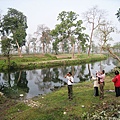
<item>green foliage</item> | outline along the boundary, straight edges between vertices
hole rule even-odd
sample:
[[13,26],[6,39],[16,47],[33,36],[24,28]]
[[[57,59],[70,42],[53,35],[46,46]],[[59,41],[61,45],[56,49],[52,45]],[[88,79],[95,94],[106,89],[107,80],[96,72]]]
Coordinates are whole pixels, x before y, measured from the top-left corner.
[[[75,55],[78,57],[75,59],[71,60],[71,58],[70,54],[65,54],[61,57],[60,58],[49,54],[45,54],[44,56],[32,56],[34,55],[29,56],[25,56],[22,58],[17,57],[17,55],[15,58],[15,56],[11,58],[11,63],[10,63],[11,65],[10,66],[11,70],[22,69],[31,69],[42,68],[58,66],[68,65],[72,64],[70,65],[75,65],[79,64],[92,62],[105,59],[108,57],[104,55],[92,55],[89,57],[88,58],[87,54]],[[0,60],[0,70],[7,70],[7,65],[5,61],[6,60]]]
[[47,59],[52,60],[54,60],[58,58],[56,56],[52,56],[49,54],[45,54],[45,57],[47,57]]
[[12,61],[10,65],[10,69],[17,69],[18,67],[16,62]]
[[120,22],[120,7],[115,15],[117,16],[117,17]]
[[[20,51],[20,47],[24,45],[25,45],[25,38],[27,34],[26,33],[27,25],[27,21],[26,16],[22,15],[24,14],[20,12],[15,9],[11,8],[9,8],[6,16],[5,14],[2,20],[1,26],[0,27],[1,31],[0,32],[2,33],[1,42],[2,53],[3,53],[6,58],[7,56],[7,62],[8,68],[9,70],[11,66],[10,64],[11,56],[10,54],[13,49],[15,49],[16,51],[17,47]],[[13,68],[13,65],[12,66]]]
[[4,15],[2,22],[2,27],[1,25],[2,30],[1,31],[3,36],[7,36],[11,35],[12,44],[11,45],[15,48],[17,48],[18,47],[16,43],[17,40],[17,44],[18,43],[20,47],[24,45],[23,43],[25,42],[25,38],[27,34],[26,35],[27,23],[27,19],[25,15],[23,15],[23,13],[16,10],[17,9],[9,8],[7,13],[8,14]]
[[1,43],[1,47],[2,49],[1,50],[4,55],[5,56],[9,56],[12,49],[11,43],[12,45],[12,40],[8,38],[4,37],[2,37]]
[[[68,51],[69,46],[71,45],[71,46],[77,42],[79,42],[79,45],[83,46],[82,47],[83,50],[85,46],[86,48],[86,41],[88,41],[88,34],[87,36],[84,32],[83,34],[83,30],[85,30],[85,27],[82,27],[82,22],[83,24],[82,20],[77,20],[78,18],[78,14],[76,14],[76,13],[72,11],[67,12],[65,11],[61,11],[63,12],[59,13],[57,21],[58,19],[60,22],[60,24],[57,24],[55,28],[55,30],[54,28],[51,32],[51,35],[54,37],[55,41],[53,43],[53,48],[56,52],[58,50],[58,46],[57,46],[59,42],[62,42],[63,49],[67,51]],[[69,44],[68,45],[68,46],[64,43],[71,43]]]

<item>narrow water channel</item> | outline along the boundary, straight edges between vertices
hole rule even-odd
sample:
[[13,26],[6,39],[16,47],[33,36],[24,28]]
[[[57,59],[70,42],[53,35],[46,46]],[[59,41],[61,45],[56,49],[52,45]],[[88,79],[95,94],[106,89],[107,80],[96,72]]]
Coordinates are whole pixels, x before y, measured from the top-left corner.
[[24,99],[28,99],[39,95],[43,95],[51,92],[55,89],[59,88],[65,85],[66,85],[67,80],[64,77],[64,76],[67,72],[71,71],[74,76],[74,79],[75,83],[73,84],[78,84],[76,83],[86,81],[90,80],[90,78],[91,74],[95,75],[95,71],[98,70],[104,69],[106,72],[106,73],[111,71],[115,66],[114,64],[114,60],[109,58],[109,59],[93,63],[79,65],[71,66],[64,66],[53,68],[48,68],[33,70],[29,70],[17,71],[10,73],[0,73],[0,91],[4,93],[7,97],[14,98],[16,99],[20,97],[21,93],[23,95]]

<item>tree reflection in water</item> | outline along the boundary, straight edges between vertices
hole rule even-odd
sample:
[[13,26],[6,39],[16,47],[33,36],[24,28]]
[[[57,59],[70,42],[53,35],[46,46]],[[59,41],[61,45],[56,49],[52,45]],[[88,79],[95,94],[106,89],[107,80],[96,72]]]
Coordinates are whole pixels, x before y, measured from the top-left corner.
[[91,74],[95,74],[95,71],[98,70],[105,69],[106,72],[108,72],[116,66],[112,63],[114,63],[111,58],[108,60],[101,61],[99,62],[86,64],[73,66],[63,66],[55,68],[47,68],[34,70],[30,70],[16,71],[11,73],[9,70],[7,73],[0,73],[0,91],[4,93],[6,96],[14,98],[18,98],[21,93],[24,94],[24,98],[31,98],[35,96],[46,94],[53,91],[54,90],[63,86],[66,85],[67,81],[64,77],[67,72],[71,71],[74,77],[75,84],[76,84],[83,81],[90,80],[90,78]]

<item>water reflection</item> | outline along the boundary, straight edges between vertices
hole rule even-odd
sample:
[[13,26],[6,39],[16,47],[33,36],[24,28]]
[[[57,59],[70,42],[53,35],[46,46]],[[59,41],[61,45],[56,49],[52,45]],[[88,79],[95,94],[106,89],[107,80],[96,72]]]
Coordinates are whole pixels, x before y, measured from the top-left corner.
[[112,59],[108,59],[106,60],[89,64],[78,65],[74,66],[63,66],[55,68],[48,68],[33,70],[29,70],[17,71],[11,74],[9,70],[7,73],[0,73],[0,91],[1,91],[7,96],[13,98],[18,98],[21,93],[24,94],[24,98],[31,98],[35,96],[46,94],[52,92],[54,89],[59,88],[65,85],[66,85],[67,80],[64,77],[64,76],[67,72],[71,71],[74,76],[75,85],[76,83],[83,81],[90,80],[90,78],[91,74],[95,74],[95,71],[98,70],[104,69],[107,73],[108,72],[116,66],[112,63],[114,63]]

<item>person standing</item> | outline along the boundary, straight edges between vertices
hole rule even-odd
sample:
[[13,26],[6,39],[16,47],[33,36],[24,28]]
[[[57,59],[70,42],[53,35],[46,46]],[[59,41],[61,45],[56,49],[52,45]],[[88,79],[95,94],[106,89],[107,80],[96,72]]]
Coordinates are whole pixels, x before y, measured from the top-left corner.
[[70,72],[66,74],[65,77],[66,79],[67,77],[68,82],[67,80],[68,88],[68,96],[69,100],[70,100],[74,99],[72,98],[73,96],[73,92],[72,85],[74,81],[73,77],[71,72]]
[[94,78],[94,86],[93,84],[94,88],[94,96],[99,96],[99,92],[98,87],[99,87],[98,80],[97,76],[95,80]]
[[97,75],[99,83],[100,95],[100,99],[104,99],[104,91],[105,79],[105,71],[103,69],[102,71],[99,75],[99,72]]
[[119,97],[120,95],[120,76],[119,71],[116,70],[115,72],[115,76],[112,80],[112,82],[114,82],[115,89],[116,95],[116,97]]

